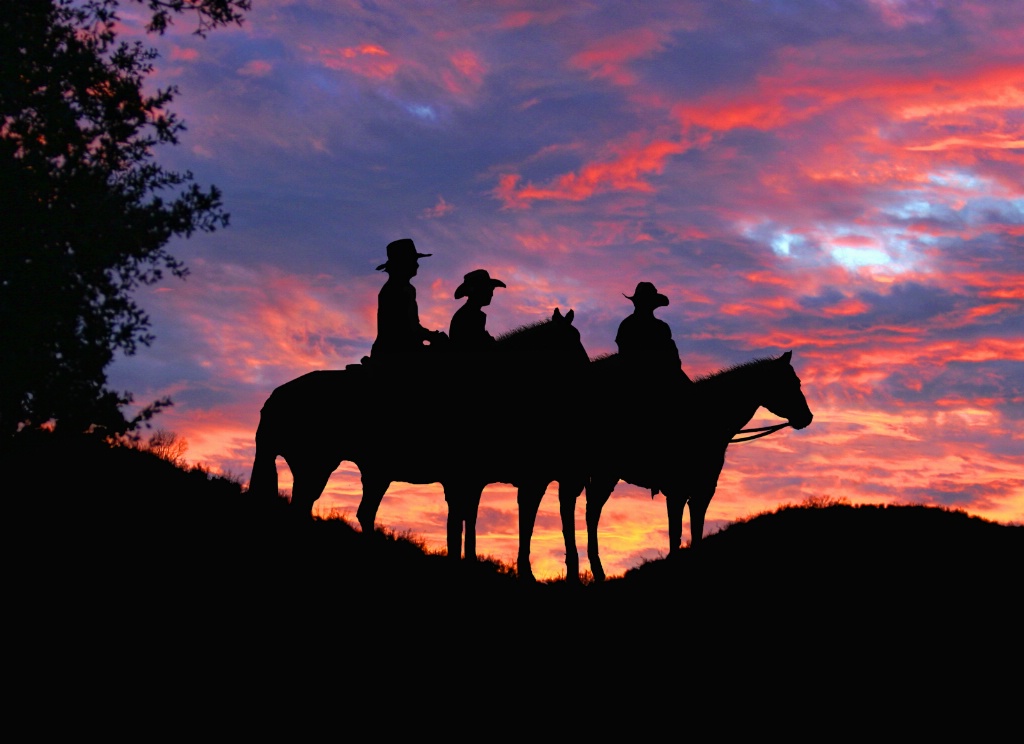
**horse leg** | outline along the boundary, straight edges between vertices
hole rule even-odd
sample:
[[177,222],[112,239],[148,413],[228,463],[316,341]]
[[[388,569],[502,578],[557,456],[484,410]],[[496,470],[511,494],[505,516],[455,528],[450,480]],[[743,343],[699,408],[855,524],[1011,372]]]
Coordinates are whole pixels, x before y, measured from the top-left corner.
[[447,539],[448,557],[457,560],[462,557],[463,528],[465,528],[465,560],[470,561],[477,561],[475,528],[479,504],[484,486],[444,483],[445,500],[448,504],[447,531]]
[[357,512],[357,519],[363,533],[368,535],[374,532],[375,517],[385,493],[390,485],[390,480],[374,474],[363,473],[361,477],[362,487],[362,497]]
[[606,577],[599,554],[598,541],[598,527],[602,510],[609,498],[618,480],[609,476],[603,477],[592,477],[586,488],[586,518],[588,538],[588,546],[587,551],[593,577],[596,582],[603,582]]
[[[676,553],[682,548],[682,530],[683,514],[686,503],[686,497],[673,490],[665,492],[668,521],[669,555]],[[691,502],[691,532],[693,525],[693,506]]]
[[537,514],[544,493],[546,489],[546,485],[529,484],[519,486],[517,499],[519,511],[519,523],[520,541],[517,562],[517,574],[520,580],[533,583],[535,580],[530,563],[531,542]]
[[463,519],[465,523],[465,560],[473,562],[477,562],[476,539],[476,524],[478,512],[484,486],[480,485],[468,489],[464,506]]
[[266,499],[278,496],[278,476],[275,456],[270,448],[266,446],[261,447],[258,441],[255,456],[247,492],[251,495]]
[[697,551],[702,540],[706,513],[711,498],[691,499],[689,503],[689,511],[691,536],[690,547],[692,551]]
[[307,519],[312,518],[312,508],[314,503],[323,493],[333,469],[317,468],[304,470],[300,474],[293,471],[294,476],[291,501],[291,508],[297,517]]
[[451,483],[444,483],[443,488],[445,497],[448,507],[448,512],[446,525],[447,539],[447,553],[449,558],[455,561],[460,560],[462,555],[462,541],[464,517],[464,504],[465,500],[464,489]]
[[716,481],[706,484],[689,498],[689,512],[691,537],[690,546],[691,550],[698,549],[703,537],[706,513],[717,487],[717,478]]
[[691,550],[696,550],[702,542],[706,513],[717,488],[718,481],[725,462],[725,451],[706,458],[707,469],[703,475],[698,481],[689,500],[689,509],[691,540],[690,545]]
[[579,558],[575,538],[575,508],[579,496],[583,491],[585,484],[581,481],[559,481],[558,495],[561,523],[565,547],[566,565],[566,582],[572,584],[580,584],[579,565]]

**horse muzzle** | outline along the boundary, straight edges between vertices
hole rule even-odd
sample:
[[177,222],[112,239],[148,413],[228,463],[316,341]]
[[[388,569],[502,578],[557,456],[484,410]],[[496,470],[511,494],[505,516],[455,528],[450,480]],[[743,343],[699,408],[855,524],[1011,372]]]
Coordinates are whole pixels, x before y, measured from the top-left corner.
[[803,415],[789,419],[789,423],[794,429],[798,430],[803,429],[810,425],[813,419],[813,415],[809,410],[804,417]]

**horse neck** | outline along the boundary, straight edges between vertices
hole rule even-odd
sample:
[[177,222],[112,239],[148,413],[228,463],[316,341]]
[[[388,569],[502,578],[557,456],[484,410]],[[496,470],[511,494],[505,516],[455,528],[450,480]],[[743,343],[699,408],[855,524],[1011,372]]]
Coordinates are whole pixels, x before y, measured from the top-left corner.
[[511,331],[498,337],[495,347],[496,351],[507,354],[517,354],[534,351],[539,347],[543,346],[547,338],[547,328],[543,325],[533,325]]
[[705,418],[718,426],[731,437],[738,432],[753,418],[763,399],[763,381],[758,366],[747,366],[725,371],[697,381],[695,385],[693,400]]
[[587,357],[578,339],[573,339],[566,331],[564,337],[558,328],[552,326],[550,320],[546,322],[516,330],[499,337],[496,350],[501,353],[519,357],[524,361],[532,359],[541,359],[551,361],[560,359],[567,360],[578,358],[587,363]]

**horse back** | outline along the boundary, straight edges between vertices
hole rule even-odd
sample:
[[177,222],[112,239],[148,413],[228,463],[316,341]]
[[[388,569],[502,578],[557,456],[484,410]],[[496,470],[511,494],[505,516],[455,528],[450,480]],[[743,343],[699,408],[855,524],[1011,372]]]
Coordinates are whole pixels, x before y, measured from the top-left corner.
[[341,417],[357,414],[361,401],[365,400],[361,389],[366,386],[359,378],[362,374],[344,370],[319,370],[304,374],[275,388],[265,402],[260,413],[260,429],[270,428],[279,433],[302,434],[323,434],[330,424],[337,426]]

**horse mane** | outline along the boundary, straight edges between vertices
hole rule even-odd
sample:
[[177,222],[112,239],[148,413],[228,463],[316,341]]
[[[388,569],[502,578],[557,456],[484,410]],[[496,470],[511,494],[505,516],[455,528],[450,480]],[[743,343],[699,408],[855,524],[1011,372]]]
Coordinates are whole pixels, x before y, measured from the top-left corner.
[[[777,358],[768,356],[755,359],[733,365],[711,373],[692,378],[693,384],[713,384],[732,380],[760,370],[765,366],[777,360]],[[617,368],[615,362],[620,356],[618,352],[607,352],[591,357],[591,364],[597,365],[596,369],[605,370],[612,372]]]
[[776,361],[776,357],[761,357],[727,367],[715,372],[699,376],[693,379],[695,384],[711,382],[727,377],[746,373],[750,371],[758,369],[767,364]]
[[505,342],[541,327],[551,323],[552,319],[548,318],[528,323],[504,332],[495,337],[496,342]]

